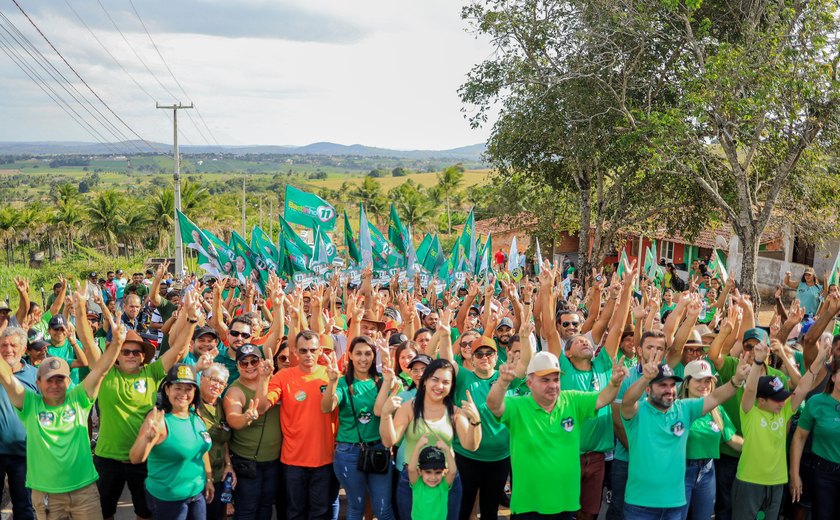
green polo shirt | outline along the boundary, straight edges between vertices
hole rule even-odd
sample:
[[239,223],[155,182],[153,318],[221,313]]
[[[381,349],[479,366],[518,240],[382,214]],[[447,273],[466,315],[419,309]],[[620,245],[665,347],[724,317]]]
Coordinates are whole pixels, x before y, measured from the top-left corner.
[[690,460],[697,459],[716,459],[720,457],[720,448],[723,443],[730,440],[735,433],[735,428],[725,410],[720,405],[717,409],[723,425],[722,430],[715,420],[711,412],[696,420],[691,425],[688,441],[686,458]]
[[551,412],[547,412],[536,403],[532,396],[514,397],[504,397],[505,410],[500,420],[510,431],[512,473],[517,476],[511,501],[511,512],[515,514],[534,512],[541,514],[553,514],[576,511],[580,509],[580,487],[581,473],[580,460],[581,426],[584,421],[595,416],[598,393],[568,390],[560,392],[557,402]]
[[685,492],[686,451],[690,425],[702,415],[703,398],[677,400],[667,411],[662,411],[653,406],[649,401],[639,402],[638,411],[632,419],[622,419],[630,446],[628,478],[625,493],[625,502],[634,505],[655,508],[674,508],[686,505]]
[[804,410],[800,417],[798,426],[804,430],[812,432],[813,444],[812,450],[815,455],[840,465],[840,403],[829,394],[820,393],[813,396],[808,400]]
[[[592,360],[591,369],[587,371],[578,370],[565,355],[560,356],[561,378],[561,388],[565,390],[577,390],[587,392],[599,392],[608,385],[612,374],[613,363],[606,349],[602,348]],[[582,423],[581,444],[581,453],[592,452],[607,452],[614,449],[614,436],[611,406],[606,406],[597,411],[596,416]]]

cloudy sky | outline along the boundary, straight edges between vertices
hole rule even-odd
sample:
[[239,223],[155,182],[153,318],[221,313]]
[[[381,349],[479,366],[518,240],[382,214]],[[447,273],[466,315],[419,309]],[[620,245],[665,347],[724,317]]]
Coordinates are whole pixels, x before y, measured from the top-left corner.
[[[403,149],[442,149],[478,143],[487,138],[488,129],[470,130],[456,92],[471,67],[492,55],[492,45],[465,32],[466,23],[460,19],[461,0],[132,0],[159,49],[187,96],[169,73],[127,0],[16,0],[79,74],[125,122],[145,139],[171,142],[171,123],[154,102],[194,101],[209,130],[195,113],[178,117],[187,143],[304,145],[318,140]],[[16,28],[103,113],[107,112],[63,63],[10,1],[0,7],[0,109],[5,124],[0,125],[0,141],[94,141],[90,130],[115,141],[105,124],[93,122],[94,107],[75,102],[64,88],[80,99],[80,95],[64,82],[53,80],[43,68],[11,36]],[[87,131],[44,93],[8,55],[9,51],[41,78],[91,123]],[[111,117],[124,134],[131,134]]]

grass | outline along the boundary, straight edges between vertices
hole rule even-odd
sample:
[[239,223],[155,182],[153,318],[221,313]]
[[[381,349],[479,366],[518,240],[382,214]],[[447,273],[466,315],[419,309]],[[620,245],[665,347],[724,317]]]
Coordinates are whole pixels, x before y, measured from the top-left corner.
[[[394,177],[388,176],[375,179],[381,184],[384,191],[388,191],[404,183],[410,179],[416,183],[425,187],[429,187],[437,184],[437,177],[436,173],[414,173],[401,177]],[[334,190],[340,188],[342,184],[346,181],[353,185],[358,185],[362,183],[364,176],[359,175],[351,177],[345,176],[329,178],[325,180],[313,180],[307,181],[307,185],[319,188],[328,188]],[[464,173],[464,178],[463,187],[469,187],[480,184],[486,181],[490,173],[490,170],[469,170]]]

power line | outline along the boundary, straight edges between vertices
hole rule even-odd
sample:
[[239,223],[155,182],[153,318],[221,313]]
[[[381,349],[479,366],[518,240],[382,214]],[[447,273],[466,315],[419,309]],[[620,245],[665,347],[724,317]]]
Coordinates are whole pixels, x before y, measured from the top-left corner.
[[12,0],[13,2],[30,23],[61,59],[65,64],[88,89],[119,122],[123,125],[134,135],[148,146],[151,150],[156,151],[154,147],[146,140],[142,137],[118,115],[113,111],[110,107],[88,84],[64,57],[23,9],[18,2],[18,0]]
[[[141,24],[149,39],[153,47],[163,63],[170,75],[184,95],[189,99],[190,97],[185,90],[174,74],[160,51],[142,18],[132,0],[128,0],[138,20]],[[194,107],[198,116],[209,134],[217,146],[219,146],[219,142],[218,142],[198,109]],[[191,119],[188,111],[187,116]]]
[[[84,26],[94,39],[113,61],[129,78],[151,101],[157,101],[134,77],[113,54],[108,48],[98,37],[90,27],[86,23],[68,0],[64,0],[65,3],[73,13],[81,24]],[[187,143],[192,144],[185,134],[179,130],[180,135]],[[169,115],[165,113],[164,115],[171,124],[172,120]]]

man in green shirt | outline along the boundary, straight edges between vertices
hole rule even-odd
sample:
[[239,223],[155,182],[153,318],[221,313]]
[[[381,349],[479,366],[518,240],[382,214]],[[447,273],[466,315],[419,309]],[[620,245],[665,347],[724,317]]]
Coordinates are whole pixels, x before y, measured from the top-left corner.
[[508,387],[515,377],[515,369],[508,365],[501,366],[498,380],[493,384],[487,397],[487,408],[508,428],[510,437],[512,473],[515,477],[510,511],[514,514],[557,515],[571,519],[574,513],[580,509],[580,486],[581,474],[580,455],[582,422],[596,415],[597,411],[614,400],[626,371],[621,367],[615,368],[610,381],[601,392],[561,391],[559,360],[549,352],[538,352],[531,360],[527,369],[527,383],[531,391],[530,395],[521,397],[505,396]]
[[[643,366],[643,374],[625,393],[621,402],[620,411],[627,437],[629,456],[629,468],[624,500],[624,519],[629,520],[655,518],[666,520],[678,520],[682,518],[683,507],[686,503],[685,490],[686,453],[689,427],[694,420],[704,415],[735,394],[735,390],[743,385],[750,367],[744,362],[730,384],[722,385],[706,398],[676,400],[676,385],[683,379],[676,375],[670,366],[661,364],[662,355],[657,354]],[[646,400],[639,402],[643,395],[647,396]]]
[[[98,476],[91,457],[88,432],[88,415],[98,394],[102,380],[115,361],[125,338],[125,329],[119,326],[114,335],[114,339],[103,355],[94,362],[89,375],[83,382],[70,390],[70,366],[61,358],[52,357],[45,359],[38,368],[36,384],[41,394],[28,390],[14,377],[8,363],[0,358],[0,381],[26,430],[28,463],[26,486],[32,489],[32,501],[38,518],[102,518],[96,483]],[[77,321],[84,320],[85,314],[77,308]]]
[[47,347],[47,357],[58,357],[63,359],[68,363],[71,368],[70,378],[73,384],[77,384],[80,382],[79,373],[79,368],[88,366],[88,361],[86,356],[77,342],[72,328],[62,314],[57,314],[49,319],[48,325],[49,343]]

